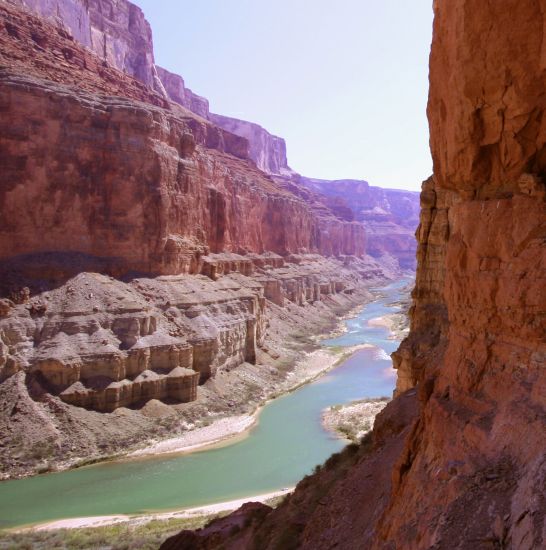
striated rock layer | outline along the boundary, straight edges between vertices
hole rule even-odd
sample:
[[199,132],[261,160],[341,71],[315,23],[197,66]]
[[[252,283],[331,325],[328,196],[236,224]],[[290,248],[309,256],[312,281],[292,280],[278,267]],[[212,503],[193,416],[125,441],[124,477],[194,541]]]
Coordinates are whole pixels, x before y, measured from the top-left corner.
[[204,383],[220,369],[230,369],[246,362],[255,364],[259,346],[263,348],[267,324],[265,309],[268,301],[282,308],[290,303],[300,306],[321,302],[337,294],[353,295],[367,278],[374,281],[384,276],[382,271],[354,258],[348,258],[343,262],[330,263],[319,256],[289,257],[288,261],[273,255],[245,257],[226,253],[208,258],[207,275],[193,276],[184,275],[134,279],[128,284],[101,274],[79,274],[61,287],[24,300],[20,305],[6,299],[0,318],[0,381],[24,371],[31,382],[38,384],[67,403],[104,412],[145,402],[150,399],[165,399],[181,402],[194,401],[198,383]]
[[[61,25],[60,32],[91,50],[102,64],[93,71],[109,76],[109,68],[113,67],[134,78],[148,93],[155,91],[152,103],[164,105],[169,100],[228,132],[244,138],[248,143],[248,151],[245,155],[264,173],[283,177],[302,188],[308,187],[320,194],[319,200],[337,219],[362,222],[368,233],[368,252],[374,257],[396,262],[404,269],[415,269],[415,243],[414,232],[418,222],[418,194],[370,187],[366,182],[354,180],[327,181],[304,178],[295,173],[288,165],[285,141],[254,123],[211,113],[208,101],[187,88],[182,77],[154,64],[153,46],[151,30],[140,9],[126,0],[94,0],[88,3],[81,0],[5,0],[45,17],[47,21]],[[56,50],[63,55],[62,65],[73,64],[84,70],[94,64],[92,60],[82,59],[72,46],[64,44]],[[29,34],[38,47],[39,55],[57,45],[51,42],[48,33],[34,31]],[[17,33],[17,27],[11,20],[7,27],[9,36]],[[43,60],[34,63],[34,68],[43,73]],[[63,75],[79,85],[73,72]],[[95,81],[96,89],[103,89],[103,84]],[[348,218],[347,213],[352,210],[354,215]]]
[[125,452],[153,439],[177,435],[208,423],[216,416],[250,414],[289,380],[297,384],[298,377],[287,378],[301,354],[314,344],[308,337],[333,329],[337,316],[371,298],[366,286],[378,286],[385,278],[385,269],[372,261],[350,257],[340,260],[309,255],[284,258],[271,254],[242,256],[224,253],[209,256],[205,275],[184,275],[136,278],[126,283],[98,273],[80,273],[59,287],[31,296],[25,293],[0,302],[0,436],[2,476],[27,475],[45,467],[64,468],[84,457],[98,458]]
[[546,218],[545,187],[546,167],[544,3],[528,0],[500,0],[496,2],[437,0],[430,68],[429,116],[435,175],[423,185],[417,273],[410,335],[393,358],[399,374],[397,396],[379,417],[371,440],[330,460],[321,471],[300,483],[295,493],[275,511],[247,514],[246,529],[229,531],[229,517],[197,533],[185,533],[165,543],[164,548],[327,548],[436,549],[505,548],[536,550],[546,545],[546,368]]
[[[416,242],[414,234],[419,221],[419,194],[415,192],[389,189],[371,186],[366,181],[354,180],[321,180],[302,177],[298,181],[311,190],[319,193],[326,198],[325,203],[332,210],[339,213],[350,211],[353,219],[362,223],[366,229],[367,237],[367,253],[376,258],[389,255],[397,259],[403,269],[416,269]],[[348,219],[346,213],[344,219]]]
[[106,63],[135,78],[150,88],[154,89],[166,97],[166,93],[155,68],[152,34],[150,26],[141,9],[127,0],[2,0],[13,5],[18,6],[38,14],[55,25],[61,25],[70,36],[86,47]]
[[257,124],[228,117],[215,114],[211,114],[210,119],[212,122],[226,130],[247,139],[249,143],[249,156],[256,163],[257,167],[266,173],[271,174],[291,174],[292,172],[288,165],[286,143],[284,139],[273,135]]
[[[83,270],[100,271],[119,276],[132,272],[157,274],[200,273],[207,252],[261,253],[268,251],[279,254],[310,253],[363,256],[365,252],[365,233],[362,225],[338,219],[332,211],[324,210],[318,215],[301,199],[279,186],[248,159],[248,141],[197,117],[113,69],[101,73],[91,53],[45,22],[2,4],[0,15],[5,24],[1,39],[0,99],[2,106],[1,161],[6,170],[0,191],[0,251],[4,285],[40,271],[47,259],[49,274],[61,279]],[[71,260],[55,261],[57,253],[78,255]],[[37,35],[47,42],[34,53]],[[67,59],[63,53],[68,47],[71,52]],[[107,95],[91,93],[97,89]]]
[[[182,433],[226,412],[248,414],[282,385],[304,348],[313,345],[307,335],[331,330],[337,316],[371,298],[367,288],[393,278],[399,271],[366,255],[365,227],[328,207],[317,194],[305,193],[259,169],[250,152],[249,141],[213,123],[206,101],[187,89],[182,79],[154,66],[150,30],[139,9],[125,0],[0,1],[0,162],[3,169],[0,184],[0,297],[0,343],[0,438],[2,475],[25,475],[44,467],[66,467],[82,456],[105,457],[158,437]],[[281,143],[266,159],[269,166],[286,155]]]

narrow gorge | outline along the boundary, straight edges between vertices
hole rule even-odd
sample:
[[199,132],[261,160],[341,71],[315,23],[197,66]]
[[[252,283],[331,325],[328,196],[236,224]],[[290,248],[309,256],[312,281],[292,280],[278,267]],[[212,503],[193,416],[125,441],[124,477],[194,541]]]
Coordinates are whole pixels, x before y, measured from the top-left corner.
[[[4,168],[0,193],[0,420],[2,444],[1,473],[4,479],[70,467],[131,451],[151,442],[179,435],[226,415],[250,414],[278,389],[314,344],[313,338],[335,328],[338,317],[371,300],[370,288],[394,280],[412,268],[413,240],[418,194],[377,189],[362,181],[369,195],[354,208],[345,199],[325,195],[288,167],[285,142],[255,124],[210,113],[208,101],[188,89],[181,77],[155,65],[151,29],[141,10],[130,2],[67,0],[51,2],[3,0],[0,4],[1,163]],[[361,212],[373,212],[367,219],[377,233],[362,223]]]
[[[289,167],[286,141],[253,122],[219,114],[176,73],[157,64],[151,27],[140,8],[127,0],[0,0],[0,531],[62,520],[73,526],[115,521],[153,512],[231,501],[241,504],[250,495],[277,495],[279,502],[249,502],[197,529],[191,525],[162,536],[162,550],[375,550],[543,549],[546,543],[546,6],[545,0],[435,0],[427,112],[434,172],[417,192],[377,187],[362,179],[308,177]],[[338,410],[356,424],[345,431],[352,443],[324,430],[321,418],[340,433]],[[374,410],[361,426],[355,419],[367,409]],[[394,149],[388,162],[399,162]],[[360,130],[367,120],[353,120]]]
[[545,109],[546,69],[544,24],[546,9],[545,2],[504,0],[493,2],[436,0],[433,44],[430,60],[430,89],[428,109],[435,174],[423,184],[417,256],[418,263],[411,315],[411,332],[393,358],[398,371],[397,396],[377,418],[373,432],[357,449],[349,449],[299,484],[295,492],[276,509],[250,503],[230,517],[212,523],[202,531],[184,533],[164,543],[163,549],[209,548],[396,549],[457,549],[498,548],[537,550],[546,544],[546,324],[546,306]]

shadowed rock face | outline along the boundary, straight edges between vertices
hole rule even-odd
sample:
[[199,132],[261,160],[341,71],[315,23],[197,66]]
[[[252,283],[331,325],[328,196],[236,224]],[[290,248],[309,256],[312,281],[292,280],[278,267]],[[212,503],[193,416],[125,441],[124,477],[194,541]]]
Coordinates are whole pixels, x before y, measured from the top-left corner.
[[[292,497],[257,523],[249,513],[249,529],[222,538],[221,548],[266,548],[279,548],[281,542],[303,549],[352,548],[398,549],[543,548],[546,542],[545,500],[546,466],[546,293],[544,289],[546,266],[545,142],[546,70],[543,28],[546,4],[532,0],[500,0],[496,2],[437,0],[430,68],[429,120],[435,174],[422,187],[416,288],[413,294],[411,333],[393,358],[398,372],[398,397],[380,414],[371,443],[357,451],[358,460],[346,456],[300,484]],[[206,529],[192,538],[192,548],[217,548],[218,530],[213,534]],[[182,535],[165,547],[184,548],[189,535]],[[402,407],[410,401],[419,405],[416,417]],[[377,461],[390,470],[387,479],[377,475]],[[375,491],[368,485],[373,478]]]

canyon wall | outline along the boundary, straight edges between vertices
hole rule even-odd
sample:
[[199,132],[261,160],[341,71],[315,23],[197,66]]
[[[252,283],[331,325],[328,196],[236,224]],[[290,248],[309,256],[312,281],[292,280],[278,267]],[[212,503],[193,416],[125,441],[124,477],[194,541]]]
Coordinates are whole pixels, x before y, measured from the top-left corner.
[[379,258],[387,254],[395,257],[403,269],[416,269],[416,242],[414,233],[419,221],[419,194],[415,192],[382,188],[371,186],[366,181],[356,180],[324,180],[301,177],[297,181],[309,189],[326,197],[325,203],[332,209],[338,212],[349,209],[353,214],[353,219],[360,222],[365,226],[368,239],[368,252],[371,256]]
[[269,174],[290,174],[291,170],[288,166],[287,161],[286,144],[284,139],[273,135],[257,124],[233,118],[215,114],[211,114],[210,118],[214,123],[228,131],[240,136],[245,137],[249,143],[249,155],[256,164],[259,169]]
[[[193,113],[204,119],[197,124],[204,125],[204,120],[210,121],[214,128],[227,131],[220,138],[208,139],[208,143],[215,147],[230,134],[244,138],[248,143],[248,153],[242,153],[242,144],[236,156],[248,157],[263,173],[294,180],[296,184],[311,186],[316,193],[327,197],[317,199],[327,208],[329,221],[319,240],[327,241],[328,232],[335,226],[334,233],[341,235],[354,234],[356,229],[341,226],[330,218],[363,223],[369,235],[368,244],[369,254],[376,258],[393,256],[403,269],[415,269],[415,241],[413,232],[417,224],[415,195],[369,187],[362,193],[364,183],[355,181],[329,182],[302,178],[288,167],[285,141],[253,123],[211,113],[208,101],[187,88],[182,77],[155,65],[151,30],[140,9],[127,1],[95,0],[88,2],[81,0],[4,0],[41,15],[48,21],[61,27],[67,39],[73,38],[103,60],[103,65],[87,70],[97,63],[73,44],[56,44],[60,40],[39,33],[31,31],[30,36],[40,56],[58,48],[64,57],[62,64],[65,68],[63,79],[59,78],[55,65],[50,66],[48,71],[43,71],[43,63],[33,62],[36,69],[46,77],[65,83],[69,80],[81,87],[73,71],[68,70],[67,64],[86,70],[88,80],[100,73],[88,90],[104,88],[105,75],[113,83],[111,68],[115,68],[134,78],[133,87],[143,86],[137,95],[146,96],[145,100],[165,108],[171,101],[187,110],[179,113],[189,117]],[[341,247],[321,247],[306,241],[299,250],[348,253],[347,236],[341,236],[346,241]],[[356,216],[347,218],[347,196]],[[127,96],[126,86],[121,86],[114,94]],[[127,78],[121,76],[120,81],[127,85]]]
[[393,358],[398,372],[398,397],[379,415],[372,435],[358,448],[349,448],[299,484],[294,494],[273,511],[263,507],[239,514],[239,531],[233,517],[219,520],[200,532],[183,534],[166,542],[163,548],[265,548],[291,547],[316,550],[329,548],[430,549],[509,548],[527,550],[543,548],[546,542],[546,439],[546,211],[544,179],[546,175],[546,75],[544,27],[546,5],[532,0],[500,0],[496,2],[436,0],[433,44],[430,62],[429,120],[435,173],[423,186],[416,286],[413,295],[410,335]]
[[[120,73],[108,72],[94,71],[93,57],[67,36],[51,30],[46,22],[6,8],[1,11],[6,26],[2,36],[1,98],[4,115],[2,119],[2,163],[8,170],[0,192],[2,211],[0,250],[4,271],[13,271],[12,280],[21,276],[19,267],[31,268],[30,256],[59,253],[76,255],[77,269],[100,269],[117,276],[132,272],[168,274],[201,272],[203,256],[210,252],[261,253],[267,251],[283,255],[316,252],[326,255],[364,255],[365,233],[362,225],[338,219],[332,212],[323,211],[318,216],[307,203],[283,188],[249,162],[247,141],[177,107]],[[96,87],[112,96],[98,96],[90,92]],[[37,49],[35,39],[39,34],[45,42]],[[20,74],[31,66],[32,76]],[[71,267],[63,259],[62,268]],[[79,86],[74,89],[74,74]],[[51,198],[46,202],[39,199],[44,196]]]
[[77,41],[90,49],[106,63],[126,73],[140,81],[148,87],[166,95],[155,68],[152,35],[150,26],[139,7],[125,0],[2,0],[11,4],[19,6],[38,14],[54,24],[62,26]]
[[[158,437],[179,434],[207,422],[211,415],[248,414],[277,391],[297,361],[307,333],[329,331],[338,315],[370,298],[366,289],[398,274],[367,256],[364,226],[337,215],[314,196],[301,196],[259,169],[249,154],[249,141],[209,121],[208,104],[186,88],[182,79],[153,67],[149,29],[139,13],[123,2],[121,13],[115,13],[115,2],[89,3],[90,37],[100,27],[113,50],[101,53],[79,34],[88,22],[76,4],[43,2],[25,5],[47,15],[42,18],[12,2],[0,2],[0,162],[3,169],[0,184],[0,420],[0,476],[27,475],[43,468],[43,456],[32,449],[47,449],[47,464],[63,468],[85,456],[105,457]],[[175,102],[145,76],[158,71]],[[101,12],[105,20],[92,27]]]
[[398,267],[366,255],[366,230],[342,203],[331,201],[299,184],[287,165],[285,143],[254,124],[211,116],[207,101],[188,90],[181,78],[155,66],[150,29],[139,9],[124,0],[0,1],[0,212],[0,474],[25,476],[44,466],[34,448],[48,448],[48,464],[64,468],[82,456],[104,457],[157,437],[178,434],[207,421],[211,414],[248,413],[278,390],[306,346],[308,334],[330,330],[337,316],[371,298],[367,290],[399,275]]
[[210,118],[210,112],[208,100],[196,94],[186,87],[184,80],[181,76],[170,72],[160,67],[156,67],[160,79],[169,98],[170,99],[203,118],[209,120]]

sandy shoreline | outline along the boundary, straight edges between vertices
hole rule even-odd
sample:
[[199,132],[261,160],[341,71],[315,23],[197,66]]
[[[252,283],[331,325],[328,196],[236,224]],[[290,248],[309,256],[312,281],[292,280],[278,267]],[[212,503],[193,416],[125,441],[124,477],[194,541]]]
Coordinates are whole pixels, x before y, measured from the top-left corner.
[[58,520],[41,524],[28,528],[16,530],[17,532],[36,531],[45,531],[63,529],[95,528],[122,523],[132,523],[130,524],[143,523],[156,520],[163,521],[178,518],[178,519],[212,515],[235,510],[247,502],[266,502],[275,498],[290,494],[294,489],[294,487],[282,489],[282,490],[264,494],[244,497],[239,499],[209,505],[167,512],[132,516],[128,515],[119,515],[73,518]]
[[389,339],[402,340],[406,337],[409,332],[409,326],[406,315],[400,312],[396,312],[394,313],[390,313],[383,316],[371,319],[368,321],[368,325],[374,327],[381,327],[385,328],[390,332]]
[[252,415],[243,415],[218,419],[214,421],[208,426],[192,430],[178,437],[168,439],[156,442],[142,449],[127,454],[124,458],[132,458],[173,453],[188,453],[221,443],[251,430],[256,423],[260,408]]
[[383,327],[388,329],[392,334],[392,329],[394,325],[394,320],[387,315],[379,317],[368,320],[368,326],[379,327]]
[[368,344],[363,344],[344,349],[343,355],[328,349],[318,349],[308,353],[297,363],[294,369],[280,386],[278,393],[251,414],[223,418],[213,421],[210,425],[190,431],[178,437],[162,440],[130,453],[121,458],[121,460],[135,458],[147,457],[165,454],[183,454],[231,443],[233,439],[237,439],[247,436],[256,425],[262,408],[269,402],[274,399],[295,390],[305,384],[309,383],[330,370],[359,350],[374,347]]

